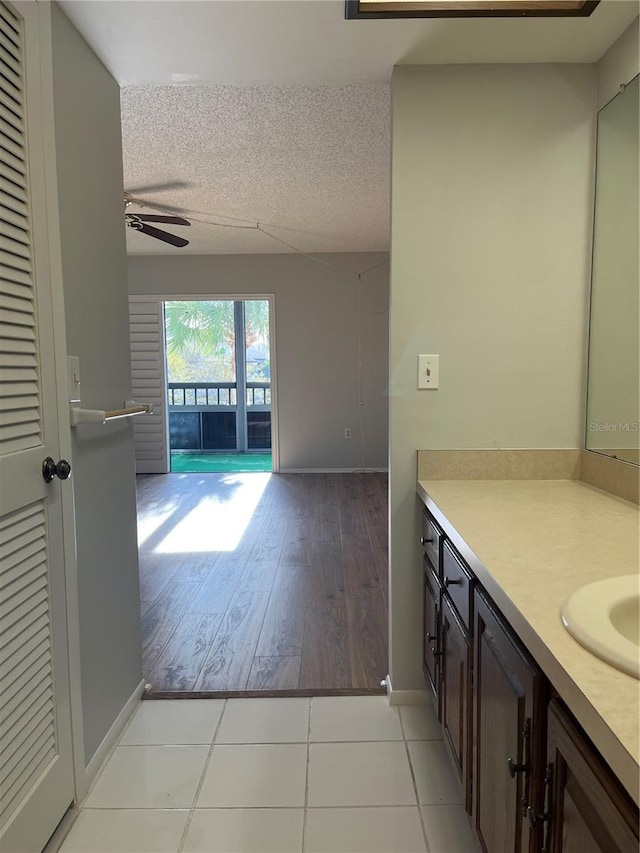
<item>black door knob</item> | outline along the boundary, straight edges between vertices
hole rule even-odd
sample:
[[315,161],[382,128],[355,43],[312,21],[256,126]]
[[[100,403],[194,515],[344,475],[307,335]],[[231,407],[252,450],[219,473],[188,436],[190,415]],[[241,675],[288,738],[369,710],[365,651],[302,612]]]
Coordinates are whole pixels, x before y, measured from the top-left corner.
[[51,457],[47,457],[43,462],[42,471],[44,480],[48,483],[52,481],[56,476],[61,480],[65,480],[69,478],[71,471],[71,465],[67,460],[61,459],[56,464]]

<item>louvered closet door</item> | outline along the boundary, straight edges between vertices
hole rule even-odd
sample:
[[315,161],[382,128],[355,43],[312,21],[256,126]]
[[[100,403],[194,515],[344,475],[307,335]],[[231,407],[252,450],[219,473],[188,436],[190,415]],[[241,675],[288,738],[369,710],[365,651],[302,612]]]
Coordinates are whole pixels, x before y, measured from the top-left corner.
[[47,455],[58,459],[56,388],[43,161],[40,75],[39,26],[46,27],[47,17],[34,2],[13,7],[0,1],[0,849],[6,853],[39,852],[73,799],[68,662],[60,490],[71,486],[56,480],[47,486],[42,478],[42,462]]
[[165,352],[164,347],[164,311],[162,302],[130,298],[130,331],[132,374],[132,391],[135,402],[153,404],[155,414],[134,419],[134,432],[136,473],[167,473],[170,467],[167,429]]

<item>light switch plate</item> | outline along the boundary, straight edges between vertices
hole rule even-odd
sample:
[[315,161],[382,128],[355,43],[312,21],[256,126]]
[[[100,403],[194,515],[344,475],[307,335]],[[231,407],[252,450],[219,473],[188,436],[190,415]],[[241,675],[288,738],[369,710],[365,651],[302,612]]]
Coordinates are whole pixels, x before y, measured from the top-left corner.
[[79,358],[75,356],[67,356],[68,376],[69,403],[81,403],[80,369],[79,364]]
[[418,389],[437,389],[439,386],[439,355],[430,354],[432,355],[420,354],[418,357]]

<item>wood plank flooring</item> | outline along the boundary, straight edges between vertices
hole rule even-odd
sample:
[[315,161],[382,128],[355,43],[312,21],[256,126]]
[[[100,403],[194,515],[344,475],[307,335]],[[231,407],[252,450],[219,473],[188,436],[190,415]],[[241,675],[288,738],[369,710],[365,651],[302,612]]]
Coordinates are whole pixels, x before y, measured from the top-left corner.
[[144,474],[137,478],[144,678],[152,687],[152,694],[259,691],[370,691],[378,688],[388,671],[387,475],[383,474],[276,474]]

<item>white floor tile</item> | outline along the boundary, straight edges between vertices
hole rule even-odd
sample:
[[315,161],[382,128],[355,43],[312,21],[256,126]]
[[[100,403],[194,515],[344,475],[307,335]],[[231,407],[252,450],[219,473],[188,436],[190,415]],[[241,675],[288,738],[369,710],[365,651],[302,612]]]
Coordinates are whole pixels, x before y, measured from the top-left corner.
[[462,805],[440,805],[438,806],[426,806],[422,808],[425,824],[425,828],[431,853],[474,853],[479,850],[474,838],[468,818]]
[[416,799],[404,742],[378,742],[374,743],[319,743],[310,745],[308,805],[315,806],[416,805]]
[[121,746],[116,749],[88,797],[85,805],[89,808],[188,808],[192,805],[208,752],[208,746]]
[[417,806],[396,808],[318,809],[308,810],[304,853],[423,853],[426,849],[419,814]]
[[304,817],[304,809],[216,809],[216,810],[195,810],[183,849],[185,853],[301,853]]
[[192,699],[188,700],[150,700],[142,702],[120,742],[121,745],[143,745],[166,744],[182,745],[211,743],[224,705],[224,700],[204,699]]
[[60,853],[176,853],[189,814],[189,810],[99,810],[83,809],[78,817],[64,843],[60,849]]
[[229,699],[228,701],[215,743],[233,743],[238,744],[261,743],[306,743],[308,739],[309,698],[283,698],[247,699]]
[[197,808],[249,808],[272,807],[297,807],[304,805],[307,756],[307,744],[255,744],[251,745],[215,745],[197,804]]
[[413,741],[409,743],[409,749],[411,760],[413,766],[420,803],[425,804],[455,804],[462,803],[462,794],[461,783],[454,773],[443,741],[434,741]]
[[437,740],[442,739],[442,729],[433,708],[431,704],[427,705],[400,706],[399,708],[404,734],[406,740]]
[[389,705],[388,699],[384,696],[361,696],[359,697],[321,697],[312,699],[311,714],[311,730],[310,741],[317,742],[399,740],[403,737],[397,708]]

